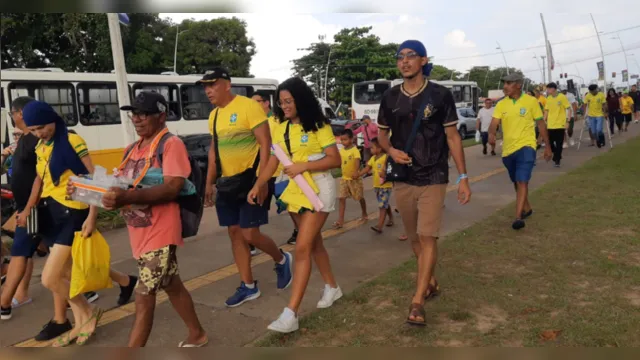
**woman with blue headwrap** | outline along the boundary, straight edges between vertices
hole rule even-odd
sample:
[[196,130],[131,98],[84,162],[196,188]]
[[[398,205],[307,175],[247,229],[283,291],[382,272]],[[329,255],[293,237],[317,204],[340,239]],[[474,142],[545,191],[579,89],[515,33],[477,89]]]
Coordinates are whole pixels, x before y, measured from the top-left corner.
[[[39,101],[32,101],[23,108],[23,116],[27,126],[40,140],[36,148],[37,163],[36,167],[37,175],[29,201],[23,212],[18,215],[18,223],[23,227],[32,208],[38,205],[39,231],[52,248],[42,273],[42,284],[53,292],[54,298],[55,315],[39,335],[43,340],[67,333],[59,337],[53,346],[67,346],[74,340],[80,345],[86,343],[94,332],[102,312],[99,308],[92,309],[86,298],[82,294],[69,300],[70,280],[68,276],[70,269],[71,247],[76,232],[81,231],[86,238],[95,230],[98,209],[67,198],[67,183],[70,176],[89,174],[93,169],[86,143],[80,136],[69,132],[65,123],[49,104]],[[66,304],[68,300],[75,319],[75,327],[71,330],[71,326],[66,316]]]

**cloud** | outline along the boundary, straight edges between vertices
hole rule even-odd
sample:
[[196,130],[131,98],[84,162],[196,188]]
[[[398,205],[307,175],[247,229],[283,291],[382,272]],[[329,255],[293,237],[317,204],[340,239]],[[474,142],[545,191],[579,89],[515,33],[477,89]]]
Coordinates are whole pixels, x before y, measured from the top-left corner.
[[454,48],[475,48],[476,44],[472,41],[466,39],[466,35],[464,31],[456,29],[445,35],[444,39],[446,44]]

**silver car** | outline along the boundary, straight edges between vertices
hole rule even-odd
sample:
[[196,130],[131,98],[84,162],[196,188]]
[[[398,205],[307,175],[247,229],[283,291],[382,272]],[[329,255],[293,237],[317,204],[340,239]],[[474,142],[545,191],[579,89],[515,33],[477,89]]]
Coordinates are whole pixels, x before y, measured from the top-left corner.
[[475,134],[476,130],[477,115],[472,108],[457,108],[458,121],[457,128],[460,135],[462,139],[466,139],[466,138]]

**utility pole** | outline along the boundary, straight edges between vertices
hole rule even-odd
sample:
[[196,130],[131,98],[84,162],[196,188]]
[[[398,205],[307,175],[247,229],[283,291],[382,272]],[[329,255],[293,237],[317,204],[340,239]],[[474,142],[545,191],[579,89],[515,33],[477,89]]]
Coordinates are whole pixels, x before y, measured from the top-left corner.
[[[542,68],[543,78],[543,84],[546,80],[546,67],[543,66]],[[544,56],[541,56],[542,60],[543,65],[545,62],[546,56],[542,55]]]
[[[121,35],[119,18],[117,13],[107,13],[110,38],[115,74],[119,107],[130,105],[130,100],[126,69]],[[124,147],[134,142],[134,131],[132,122],[127,120],[127,112],[120,110],[121,128],[123,133]]]
[[552,82],[552,78],[551,65],[552,59],[550,45],[548,38],[546,27],[543,15],[544,14],[540,13],[545,40],[545,44],[547,56],[547,61],[548,81],[546,82],[550,83]]
[[501,51],[504,62],[506,67],[506,72],[508,76],[509,74],[509,67],[507,63],[506,57],[503,50],[498,42],[496,40],[497,45],[498,45],[497,49],[499,49]]
[[627,73],[627,89],[629,89],[629,79],[630,75],[629,70],[629,66],[627,58],[626,50],[625,49],[622,41],[620,37],[619,33],[616,33],[617,36],[612,38],[612,39],[616,39],[617,38],[620,42],[625,60],[626,69]]
[[600,48],[601,56],[603,64],[604,88],[604,92],[606,95],[607,91],[607,84],[606,77],[607,79],[606,73],[607,75],[606,70],[605,59],[599,32],[598,31],[595,21],[592,14],[590,14],[592,21],[598,40]]

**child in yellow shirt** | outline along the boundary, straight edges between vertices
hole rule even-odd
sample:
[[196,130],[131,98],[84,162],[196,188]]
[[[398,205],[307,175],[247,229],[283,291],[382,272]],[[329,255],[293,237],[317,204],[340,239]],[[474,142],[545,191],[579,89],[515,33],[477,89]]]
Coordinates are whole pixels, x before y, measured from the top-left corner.
[[371,157],[366,166],[359,174],[360,177],[370,172],[373,172],[373,184],[378,204],[379,212],[378,224],[370,228],[377,233],[382,233],[385,220],[388,215],[389,221],[386,226],[392,226],[394,225],[392,212],[389,204],[392,188],[392,182],[385,182],[387,155],[379,144],[377,138],[371,139],[371,152],[373,156]]
[[364,198],[363,183],[360,173],[360,167],[361,155],[358,149],[354,144],[354,137],[353,132],[349,129],[345,129],[341,136],[341,143],[344,147],[340,149],[342,177],[340,181],[339,192],[338,196],[339,200],[339,219],[333,224],[336,229],[343,228],[346,205],[346,199],[351,198],[360,203],[362,212],[362,221],[368,221],[368,217],[366,209],[366,202]]

